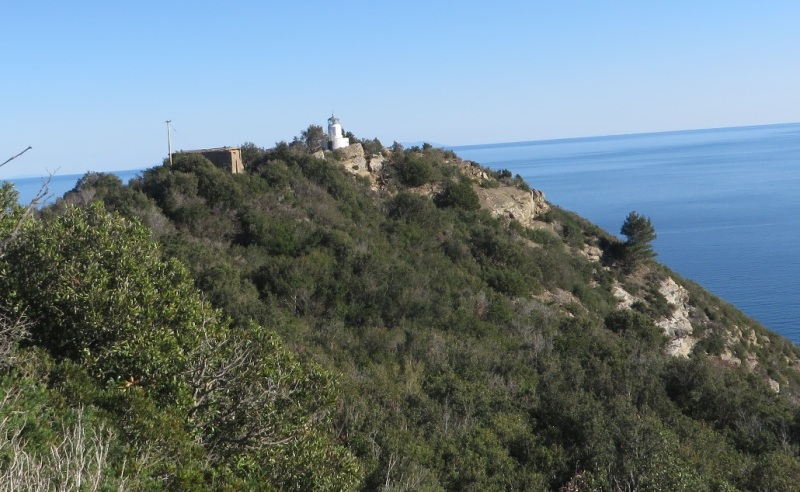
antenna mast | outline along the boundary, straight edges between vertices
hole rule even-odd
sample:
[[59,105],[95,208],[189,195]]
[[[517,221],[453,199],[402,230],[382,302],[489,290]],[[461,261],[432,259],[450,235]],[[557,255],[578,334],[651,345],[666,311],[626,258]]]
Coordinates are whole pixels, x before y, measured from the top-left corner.
[[168,135],[168,149],[169,161],[170,169],[172,166],[172,150],[171,133],[170,126],[171,120],[166,120],[167,129]]

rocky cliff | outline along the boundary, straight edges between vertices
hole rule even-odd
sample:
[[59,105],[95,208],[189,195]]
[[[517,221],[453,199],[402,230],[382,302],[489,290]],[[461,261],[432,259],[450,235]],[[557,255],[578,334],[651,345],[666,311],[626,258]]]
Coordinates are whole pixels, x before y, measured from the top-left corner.
[[[470,177],[473,181],[473,188],[480,200],[481,206],[487,209],[493,216],[513,219],[528,227],[533,226],[537,219],[550,209],[543,192],[534,189],[530,190],[501,184],[481,167],[470,162],[455,158],[450,164],[459,169],[463,175]],[[350,173],[366,178],[370,181],[372,189],[376,191],[382,188],[382,172],[387,161],[387,157],[381,154],[365,155],[363,147],[359,142],[330,153],[318,152],[315,156],[322,159],[330,158],[341,165]],[[441,191],[441,185],[424,185],[417,188],[416,192],[429,196],[433,196]]]

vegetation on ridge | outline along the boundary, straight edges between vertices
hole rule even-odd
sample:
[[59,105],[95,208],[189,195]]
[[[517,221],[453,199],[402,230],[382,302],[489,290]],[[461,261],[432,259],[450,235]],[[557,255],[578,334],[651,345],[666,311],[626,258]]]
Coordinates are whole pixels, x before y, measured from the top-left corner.
[[[653,261],[651,221],[632,212],[623,224],[624,243],[575,215],[552,206],[531,228],[481,208],[476,187],[527,187],[507,171],[485,171],[486,179],[465,175],[457,155],[440,149],[392,146],[374,183],[348,173],[331,152],[322,160],[310,155],[309,128],[300,139],[268,149],[247,145],[247,173],[232,176],[196,154],[176,156],[172,167],[155,167],[125,186],[113,175],[87,174],[66,197],[28,221],[0,258],[3,306],[0,393],[0,430],[19,436],[0,451],[0,480],[36,465],[64,479],[51,449],[77,431],[85,435],[82,453],[103,458],[88,463],[87,473],[106,489],[447,490],[792,490],[800,477],[797,348]],[[672,339],[659,324],[677,311],[662,291],[669,277],[686,290],[694,347],[687,358],[664,353]],[[2,231],[21,218],[7,191]],[[619,288],[634,297],[629,308],[619,308]]]

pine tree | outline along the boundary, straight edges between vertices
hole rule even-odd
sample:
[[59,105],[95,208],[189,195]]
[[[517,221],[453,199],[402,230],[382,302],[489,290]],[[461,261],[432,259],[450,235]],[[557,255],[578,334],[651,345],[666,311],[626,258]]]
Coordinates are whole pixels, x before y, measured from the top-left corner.
[[656,238],[656,232],[651,222],[650,218],[640,215],[637,212],[633,211],[628,214],[621,228],[620,232],[628,238],[624,245],[624,260],[630,267],[642,261],[654,258],[656,254],[652,247],[652,243]]

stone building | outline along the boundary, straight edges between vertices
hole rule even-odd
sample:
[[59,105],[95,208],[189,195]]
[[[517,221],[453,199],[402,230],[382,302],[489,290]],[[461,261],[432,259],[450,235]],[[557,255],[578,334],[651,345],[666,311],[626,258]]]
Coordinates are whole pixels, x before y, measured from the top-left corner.
[[182,150],[174,154],[200,154],[217,166],[234,174],[244,173],[244,168],[241,156],[241,151],[239,147],[223,147],[217,148],[193,150],[186,151]]

